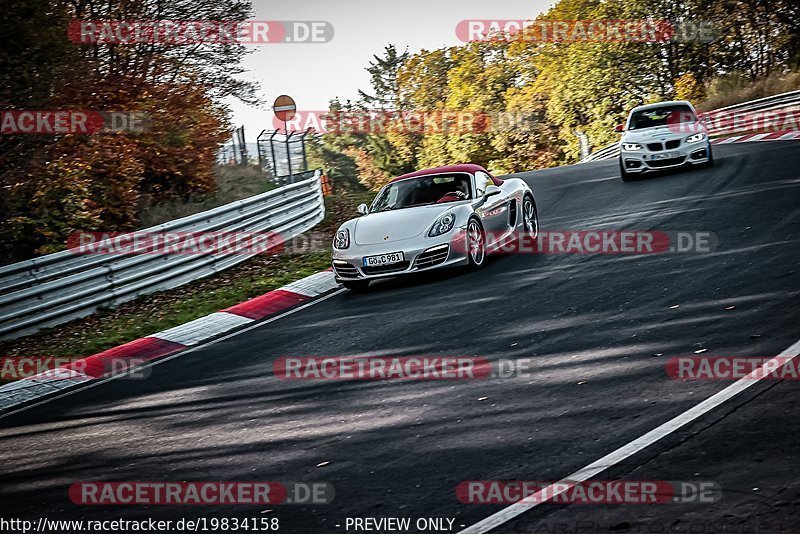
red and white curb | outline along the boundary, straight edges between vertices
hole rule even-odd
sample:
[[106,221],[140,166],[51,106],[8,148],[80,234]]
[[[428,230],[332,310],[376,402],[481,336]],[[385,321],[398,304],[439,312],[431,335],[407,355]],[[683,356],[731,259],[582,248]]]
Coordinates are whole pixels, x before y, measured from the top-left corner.
[[763,141],[786,140],[800,140],[800,131],[790,131],[786,132],[762,133],[750,134],[720,138],[711,139],[711,144],[724,144],[744,142]]
[[299,304],[310,301],[330,293],[340,287],[335,281],[333,272],[329,270],[317,273],[255,298],[173,328],[144,337],[70,363],[57,369],[51,370],[14,382],[0,386],[0,411],[4,411],[59,392],[64,389],[90,381],[105,378],[124,372],[129,368],[172,354],[248,324],[277,315]]

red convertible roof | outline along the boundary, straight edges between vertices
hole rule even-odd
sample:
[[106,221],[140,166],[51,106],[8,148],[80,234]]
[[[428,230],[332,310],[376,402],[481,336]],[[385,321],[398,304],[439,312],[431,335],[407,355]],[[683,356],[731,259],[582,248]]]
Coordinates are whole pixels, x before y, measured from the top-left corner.
[[457,165],[453,165],[434,168],[421,170],[405,174],[390,181],[392,182],[409,178],[435,174],[460,172],[473,174],[478,171],[486,172],[492,179],[496,186],[503,183],[503,180],[494,177],[487,170],[480,166],[475,164],[459,164]]

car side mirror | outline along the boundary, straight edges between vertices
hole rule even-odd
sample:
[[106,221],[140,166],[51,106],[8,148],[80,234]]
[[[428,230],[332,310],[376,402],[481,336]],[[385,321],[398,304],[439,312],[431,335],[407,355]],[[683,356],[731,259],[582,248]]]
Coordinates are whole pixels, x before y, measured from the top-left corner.
[[361,204],[357,206],[357,211],[358,213],[363,215],[367,214],[369,210],[368,206],[364,203]]
[[486,189],[484,194],[484,198],[486,198],[502,193],[501,188],[495,185],[489,185]]
[[614,127],[614,131],[618,133],[621,133],[625,131],[624,126],[624,124],[619,124]]

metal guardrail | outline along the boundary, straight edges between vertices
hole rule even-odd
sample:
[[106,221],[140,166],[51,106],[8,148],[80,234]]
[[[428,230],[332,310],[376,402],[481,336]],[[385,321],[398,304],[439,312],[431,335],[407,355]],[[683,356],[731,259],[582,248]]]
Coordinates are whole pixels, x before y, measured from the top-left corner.
[[[90,314],[102,307],[111,307],[145,294],[176,287],[223,270],[242,262],[258,252],[240,251],[236,254],[187,255],[167,254],[97,254],[79,255],[68,250],[9,265],[0,268],[0,339],[14,338]],[[320,182],[321,171],[310,171],[294,183],[265,193],[139,231],[143,233],[186,232],[274,232],[286,241],[312,228],[324,218],[325,211]]]
[[603,148],[591,154],[585,158],[579,161],[579,163],[583,163],[608,159],[614,158],[619,156],[620,152],[619,147],[619,143],[614,143]]
[[[751,112],[784,111],[800,109],[800,90],[797,90],[758,99],[721,108],[700,114],[700,118],[707,123],[710,136],[716,136],[736,133],[735,112]],[[619,143],[615,143],[602,148],[583,159],[579,163],[611,159],[619,156]]]

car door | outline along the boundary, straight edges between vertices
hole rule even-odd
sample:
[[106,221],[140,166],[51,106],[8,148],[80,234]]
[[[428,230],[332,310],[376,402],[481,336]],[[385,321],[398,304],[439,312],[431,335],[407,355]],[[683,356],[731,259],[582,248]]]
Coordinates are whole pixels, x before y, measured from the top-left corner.
[[510,232],[509,223],[509,200],[503,192],[487,197],[485,196],[487,188],[494,185],[494,183],[490,176],[483,172],[479,171],[474,174],[476,195],[478,202],[476,206],[476,212],[481,217],[487,236],[487,246],[490,246],[505,237]]

